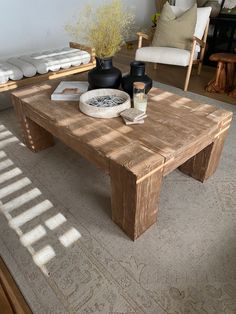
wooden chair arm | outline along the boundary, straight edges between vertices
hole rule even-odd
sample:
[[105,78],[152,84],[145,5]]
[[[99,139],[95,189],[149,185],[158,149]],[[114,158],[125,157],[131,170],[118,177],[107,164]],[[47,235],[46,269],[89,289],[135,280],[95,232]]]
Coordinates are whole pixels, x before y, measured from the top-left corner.
[[149,39],[149,36],[146,34],[142,32],[137,32],[138,40],[138,48],[141,48],[142,46],[142,40],[143,38],[147,40]]
[[204,48],[206,45],[206,43],[202,40],[195,36],[193,36],[193,41],[197,41],[195,42],[200,45],[200,47]]
[[146,34],[142,32],[137,32],[137,35],[138,37],[142,37],[147,40],[149,39],[149,36]]

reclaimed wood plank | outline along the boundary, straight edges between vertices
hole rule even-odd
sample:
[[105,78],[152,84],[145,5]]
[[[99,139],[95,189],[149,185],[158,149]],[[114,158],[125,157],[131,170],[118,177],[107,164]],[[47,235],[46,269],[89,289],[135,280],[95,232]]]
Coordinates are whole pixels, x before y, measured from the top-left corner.
[[43,128],[49,133],[52,134],[59,139],[68,146],[73,149],[77,152],[82,156],[91,162],[93,162],[97,167],[102,169],[107,173],[109,168],[109,163],[107,159],[99,152],[94,150],[92,146],[85,142],[79,137],[75,134],[71,133],[67,125],[64,125],[60,128],[58,128],[57,123],[45,119],[45,116],[41,115],[27,107],[25,107],[25,112],[31,121]]
[[213,175],[216,170],[219,163],[225,140],[227,135],[227,130],[219,136],[210,144],[186,162],[179,167],[180,171],[190,176],[199,181],[203,182],[208,179],[212,175]]
[[38,152],[39,151],[47,148],[54,145],[54,141],[53,137],[50,133],[28,118],[25,114],[24,105],[19,98],[12,96],[13,104],[21,126],[23,141],[28,148],[34,152]]
[[33,138],[40,139],[41,128],[57,137],[67,145],[109,174],[111,179],[112,195],[112,220],[121,227],[130,238],[134,240],[156,222],[158,203],[162,179],[166,175],[178,167],[184,172],[199,180],[204,180],[214,173],[220,158],[225,136],[231,121],[232,113],[206,104],[199,104],[194,101],[156,89],[152,89],[149,96],[148,115],[143,125],[125,125],[120,117],[112,119],[96,119],[85,115],[81,113],[76,102],[56,102],[50,100],[53,85],[50,83],[15,92],[14,97],[22,101],[15,101],[15,107],[20,119],[32,130]]
[[224,144],[232,118],[232,113],[224,110],[220,109],[209,115],[216,122],[218,126],[218,131],[213,140],[209,145],[204,148],[198,153],[180,166],[179,168],[183,173],[187,174],[200,181],[203,182],[209,178],[216,170],[218,166],[223,148]]
[[[112,193],[111,197],[112,209],[112,220],[121,227],[124,231],[131,239],[135,240],[152,225],[156,222],[158,207],[158,203],[163,173],[164,158],[161,156],[142,146],[138,143],[133,143],[119,151],[117,151],[110,156],[110,172]],[[134,158],[135,155],[139,158]]]

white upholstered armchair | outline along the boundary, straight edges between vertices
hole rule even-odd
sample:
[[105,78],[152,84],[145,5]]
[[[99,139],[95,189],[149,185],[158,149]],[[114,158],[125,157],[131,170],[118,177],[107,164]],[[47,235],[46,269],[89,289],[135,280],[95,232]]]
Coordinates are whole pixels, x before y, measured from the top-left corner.
[[[152,46],[146,47],[142,47],[142,39],[148,39],[148,35],[141,33],[137,33],[139,39],[137,52],[136,50],[135,60],[140,61],[147,62],[151,62],[155,64],[154,66],[156,69],[156,64],[160,63],[165,64],[181,66],[187,67],[187,72],[184,87],[184,91],[187,91],[193,63],[194,64],[198,64],[198,75],[200,75],[203,60],[205,49],[208,30],[209,24],[209,18],[211,10],[211,7],[205,7],[201,8],[197,8],[197,20],[194,34],[193,39],[191,51],[177,48],[167,47],[156,47]],[[172,6],[173,13],[178,17],[183,14],[185,10],[181,8],[176,6]]]

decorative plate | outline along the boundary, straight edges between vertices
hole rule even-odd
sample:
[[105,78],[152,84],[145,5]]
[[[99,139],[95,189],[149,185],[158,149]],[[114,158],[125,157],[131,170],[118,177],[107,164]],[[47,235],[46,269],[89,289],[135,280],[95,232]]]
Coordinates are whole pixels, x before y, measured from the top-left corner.
[[121,112],[131,107],[131,103],[130,96],[126,93],[122,91],[115,89],[96,89],[84,93],[80,96],[79,109],[86,115],[98,118],[111,118],[118,117]]

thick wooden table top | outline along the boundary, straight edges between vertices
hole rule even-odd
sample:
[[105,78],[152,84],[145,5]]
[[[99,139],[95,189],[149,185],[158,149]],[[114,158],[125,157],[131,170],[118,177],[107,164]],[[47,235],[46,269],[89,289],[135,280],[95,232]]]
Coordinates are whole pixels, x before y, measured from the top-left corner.
[[216,137],[228,127],[232,117],[232,113],[207,104],[200,104],[195,101],[155,88],[150,91],[147,112],[148,116],[143,124],[126,126],[121,118],[105,119],[96,119],[85,115],[78,110],[78,102],[50,101],[50,96],[55,87],[52,82],[15,91],[12,97],[17,97],[23,103],[26,116],[80,152],[84,156],[109,172],[109,163],[111,159],[131,169],[139,180],[159,167],[164,167],[164,175],[173,170],[214,141]]

